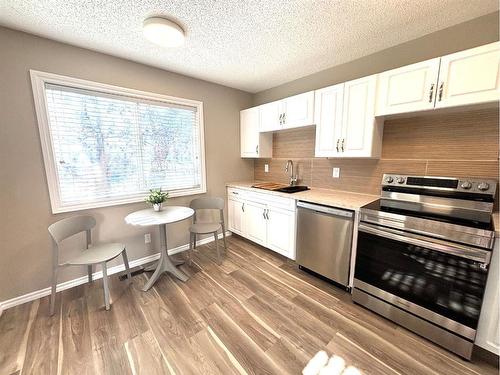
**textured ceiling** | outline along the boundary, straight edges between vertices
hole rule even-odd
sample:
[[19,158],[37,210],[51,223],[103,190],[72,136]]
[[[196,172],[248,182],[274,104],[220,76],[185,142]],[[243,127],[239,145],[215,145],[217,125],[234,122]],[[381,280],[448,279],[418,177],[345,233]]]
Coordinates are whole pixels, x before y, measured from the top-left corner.
[[[233,0],[0,0],[0,24],[12,28],[139,62],[251,92],[260,91],[372,53],[497,10],[497,0]],[[143,38],[141,27],[144,19],[153,15],[163,15],[177,20],[188,34],[184,47],[172,49],[157,47]]]

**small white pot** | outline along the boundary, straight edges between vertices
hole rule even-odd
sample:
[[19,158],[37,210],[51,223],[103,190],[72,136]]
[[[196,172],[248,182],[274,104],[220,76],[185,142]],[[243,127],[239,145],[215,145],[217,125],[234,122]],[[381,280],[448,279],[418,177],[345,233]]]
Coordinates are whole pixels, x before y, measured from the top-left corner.
[[156,203],[154,204],[153,205],[153,210],[156,212],[160,212],[162,209],[162,203]]

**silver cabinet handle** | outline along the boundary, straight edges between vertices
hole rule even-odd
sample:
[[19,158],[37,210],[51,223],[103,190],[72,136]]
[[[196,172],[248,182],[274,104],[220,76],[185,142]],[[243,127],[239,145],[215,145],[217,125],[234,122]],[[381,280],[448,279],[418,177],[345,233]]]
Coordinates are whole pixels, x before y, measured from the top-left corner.
[[266,219],[266,209],[264,209],[263,212],[263,218]]
[[256,154],[260,153],[259,152],[259,145],[257,145],[256,148]]
[[244,207],[245,203],[242,203],[242,204],[241,208],[243,212],[245,212]]
[[444,82],[441,82],[439,89],[439,95],[438,100],[441,101],[442,99],[444,86]]
[[344,144],[345,140],[343,137],[341,144],[341,149],[343,153],[344,151]]
[[282,112],[279,116],[279,122],[281,126],[282,124],[282,119],[283,115]]
[[337,139],[336,146],[336,151],[339,152],[339,145],[340,139]]
[[286,113],[287,112],[283,113],[283,124],[286,124]]
[[430,89],[429,99],[429,103],[432,103],[432,101],[434,93],[434,87],[435,87],[434,83],[432,83]]
[[269,220],[269,209],[266,209],[265,211],[266,219]]

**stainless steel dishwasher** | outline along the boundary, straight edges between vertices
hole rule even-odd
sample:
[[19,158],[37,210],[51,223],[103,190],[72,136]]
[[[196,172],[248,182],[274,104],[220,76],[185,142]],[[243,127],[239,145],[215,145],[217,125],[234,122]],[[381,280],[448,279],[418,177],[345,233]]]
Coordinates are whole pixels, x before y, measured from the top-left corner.
[[322,205],[299,201],[297,205],[298,209],[297,240],[297,249],[296,260],[299,265],[330,279],[346,287],[348,284],[353,227],[353,220],[354,212]]

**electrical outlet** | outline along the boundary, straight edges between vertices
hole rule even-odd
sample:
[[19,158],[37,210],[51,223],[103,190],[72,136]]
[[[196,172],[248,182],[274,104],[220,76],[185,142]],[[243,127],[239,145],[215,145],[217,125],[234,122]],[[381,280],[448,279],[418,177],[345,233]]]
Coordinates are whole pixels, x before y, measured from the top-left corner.
[[144,235],[144,240],[145,244],[147,244],[151,243],[151,235],[152,234],[148,233]]
[[265,173],[269,173],[269,166],[270,165],[266,164],[264,166],[264,171]]
[[336,167],[333,168],[332,177],[335,178],[339,178],[340,176],[340,168]]

